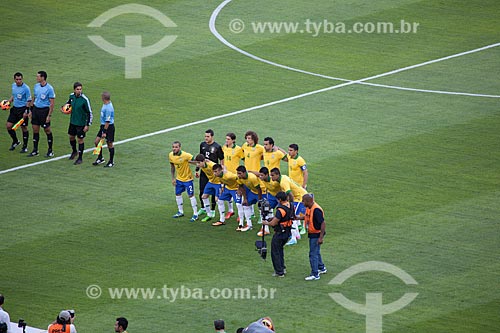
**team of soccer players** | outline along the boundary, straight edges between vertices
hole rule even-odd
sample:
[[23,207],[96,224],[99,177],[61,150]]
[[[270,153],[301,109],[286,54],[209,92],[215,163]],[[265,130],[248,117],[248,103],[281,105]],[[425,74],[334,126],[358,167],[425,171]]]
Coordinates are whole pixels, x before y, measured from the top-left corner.
[[[225,143],[222,147],[223,155],[213,159],[209,159],[209,155],[202,142],[200,154],[195,156],[182,150],[180,141],[175,141],[172,145],[172,150],[169,154],[169,160],[171,167],[172,184],[174,185],[178,210],[173,217],[178,218],[184,216],[182,192],[186,191],[190,200],[193,211],[191,222],[198,220],[202,214],[208,215],[201,221],[206,222],[215,217],[214,205],[211,205],[210,196],[215,198],[219,213],[219,219],[211,225],[222,226],[233,215],[232,204],[236,203],[238,226],[236,230],[244,232],[253,229],[252,218],[256,215],[254,206],[263,199],[268,200],[272,208],[276,208],[277,202],[275,195],[282,190],[288,195],[289,201],[294,203],[295,215],[300,216],[306,212],[302,202],[302,196],[306,194],[308,175],[306,162],[298,153],[298,144],[289,145],[288,152],[275,145],[273,138],[269,137],[264,138],[264,145],[260,145],[257,133],[253,131],[246,131],[245,136],[245,142],[241,147],[236,144],[236,135],[231,132],[226,134]],[[207,177],[200,194],[201,208],[199,211],[194,193],[194,179],[190,164],[194,165]],[[299,222],[295,220],[291,238],[287,244],[291,245],[295,244],[305,230]],[[280,166],[282,160],[288,162],[288,176],[281,173]],[[213,130],[207,130],[204,137],[209,136],[210,145],[214,145]],[[267,226],[259,230],[258,235],[269,234]],[[225,203],[228,203],[229,211],[225,213]]]

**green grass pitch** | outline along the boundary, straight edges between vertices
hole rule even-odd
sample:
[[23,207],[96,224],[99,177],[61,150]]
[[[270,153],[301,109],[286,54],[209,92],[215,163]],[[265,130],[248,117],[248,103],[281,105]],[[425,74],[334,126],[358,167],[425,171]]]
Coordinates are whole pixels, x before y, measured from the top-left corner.
[[[20,71],[32,89],[37,71],[45,70],[56,91],[56,108],[65,103],[75,81],[81,81],[97,116],[85,142],[90,149],[98,127],[101,91],[110,90],[116,111],[116,168],[92,167],[93,155],[87,152],[80,167],[64,159],[36,165],[17,151],[9,152],[10,139],[4,128],[0,137],[0,289],[13,322],[22,317],[32,326],[45,328],[63,308],[76,309],[78,332],[110,332],[118,315],[130,319],[129,332],[211,332],[213,319],[224,318],[229,333],[263,316],[272,317],[279,332],[365,332],[365,317],[338,305],[328,294],[338,292],[362,305],[367,293],[382,292],[384,305],[395,301],[408,292],[419,293],[411,304],[383,318],[383,332],[498,332],[499,320],[500,242],[500,50],[498,46],[366,81],[372,85],[350,84],[288,100],[284,99],[345,83],[328,77],[357,80],[500,43],[500,3],[494,0],[450,1],[366,1],[233,0],[220,10],[214,27],[228,42],[253,55],[275,63],[324,76],[316,76],[270,65],[243,55],[220,42],[209,30],[209,18],[223,0],[153,1],[142,2],[169,17],[177,26],[166,28],[153,17],[131,13],[114,17],[97,29],[87,25],[107,10],[126,3],[114,0],[79,2],[6,0],[1,3],[0,99],[9,97],[13,72]],[[173,140],[180,140],[185,150],[196,153],[206,128],[213,128],[220,144],[227,132],[235,132],[240,145],[246,130],[256,130],[260,137],[272,136],[280,147],[297,142],[310,170],[309,188],[326,211],[328,233],[321,251],[329,272],[316,282],[303,281],[309,270],[307,241],[286,249],[287,275],[285,279],[272,279],[272,262],[260,260],[254,248],[255,232],[235,233],[235,220],[220,228],[171,218],[176,210],[167,157]],[[348,27],[358,22],[419,22],[416,34],[366,33],[254,33],[252,22],[299,22],[303,31],[307,22],[344,22]],[[124,35],[142,35],[142,45],[153,45],[166,34],[178,36],[169,47],[142,60],[142,78],[126,79],[124,58],[105,53],[86,36],[100,34],[113,45],[124,46]],[[395,265],[411,275],[418,284],[410,286],[387,272],[363,272],[338,285],[328,284],[336,275],[358,263],[380,261]],[[273,297],[214,297],[166,299],[160,292],[162,286],[191,292],[243,288],[273,292]],[[71,153],[67,136],[68,116],[56,111],[52,120],[56,158]],[[152,299],[111,299],[108,288],[157,288]],[[100,285],[102,296],[94,300],[85,294],[89,285]],[[236,18],[244,23],[244,32],[234,33],[229,27]],[[128,142],[120,141],[167,129],[174,129]],[[46,137],[41,134],[40,151],[46,153]],[[418,90],[391,89],[386,85]],[[230,113],[255,107],[246,113]],[[473,94],[443,94],[437,91]]]

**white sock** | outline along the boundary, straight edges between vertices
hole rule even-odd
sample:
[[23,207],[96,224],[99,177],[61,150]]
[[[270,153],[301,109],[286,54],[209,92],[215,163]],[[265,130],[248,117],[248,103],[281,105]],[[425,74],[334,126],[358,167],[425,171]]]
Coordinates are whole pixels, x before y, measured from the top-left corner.
[[244,213],[245,219],[247,223],[248,226],[252,226],[251,216],[252,214],[252,207],[250,206],[243,206]]
[[180,196],[176,196],[176,201],[178,208],[178,212],[183,213],[183,198],[181,194]]
[[203,201],[203,205],[206,212],[208,216],[211,216],[212,212],[211,210],[211,206],[210,199],[208,198],[202,199]]
[[225,205],[224,201],[220,200],[217,203],[220,217],[219,221],[224,222],[225,222]]
[[241,203],[236,203],[238,214],[238,216],[240,220],[239,225],[243,225],[244,223],[244,211],[243,207]]
[[198,215],[197,214],[198,211],[196,198],[193,196],[189,198],[191,199],[190,200],[191,204],[194,214],[194,215]]
[[233,203],[232,200],[230,201],[228,201],[228,212],[233,213],[234,213]]

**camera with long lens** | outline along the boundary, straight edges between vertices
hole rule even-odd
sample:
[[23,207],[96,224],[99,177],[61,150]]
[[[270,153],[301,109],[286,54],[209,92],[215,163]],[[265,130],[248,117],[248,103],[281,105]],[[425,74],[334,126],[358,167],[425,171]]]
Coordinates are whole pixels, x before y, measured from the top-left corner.
[[258,203],[259,208],[262,219],[267,221],[272,219],[273,217],[273,211],[271,207],[270,202],[266,199],[260,199]]
[[[270,204],[268,200],[264,199],[260,199],[258,203],[259,210],[263,221],[266,220],[271,220],[273,217],[273,212]],[[265,241],[264,240],[264,234],[263,232],[262,240],[259,240],[255,242],[256,249],[263,260],[265,260],[267,256],[267,245]]]

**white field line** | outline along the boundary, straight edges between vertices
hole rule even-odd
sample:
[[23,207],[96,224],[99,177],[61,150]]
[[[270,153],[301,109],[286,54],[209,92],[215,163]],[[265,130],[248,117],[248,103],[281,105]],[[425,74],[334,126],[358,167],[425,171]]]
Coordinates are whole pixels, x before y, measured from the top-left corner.
[[[331,80],[334,80],[346,82],[352,82],[354,81],[343,78],[334,77],[326,75],[303,70],[281,64],[259,57],[241,49],[227,41],[217,30],[215,26],[215,23],[220,12],[224,7],[233,0],[224,0],[214,11],[211,16],[209,23],[210,30],[217,39],[225,45],[239,53],[258,61],[277,67],[296,72],[314,76]],[[358,84],[400,90],[428,93],[455,95],[459,95],[475,97],[500,98],[500,95],[476,94],[477,93],[458,92],[435,90],[411,88],[390,85],[378,84],[361,81],[356,83]],[[479,49],[474,50],[461,53],[447,57],[435,60],[434,62],[450,59],[456,57],[480,51],[500,45],[500,43],[492,44]],[[434,63],[433,62],[423,63],[426,64]]]
[[[114,144],[118,145],[146,138],[157,135],[162,134],[189,127],[240,114],[284,103],[317,94],[348,86],[383,77],[431,64],[450,59],[492,48],[500,45],[500,42],[472,50],[417,64],[398,69],[357,80],[349,81],[336,85],[308,92],[282,99],[255,106],[212,117],[173,127],[149,133],[115,142]],[[4,170],[0,170],[0,174],[4,174],[30,167],[31,167],[67,158],[71,155],[67,154],[62,156],[43,160]],[[225,0],[216,10],[210,19],[211,30],[212,29],[212,23],[215,30],[215,22],[217,9],[222,9],[224,5],[233,0]],[[93,147],[83,151],[86,153],[93,151]],[[103,148],[107,147],[104,144]],[[220,37],[224,40],[219,34]]]

